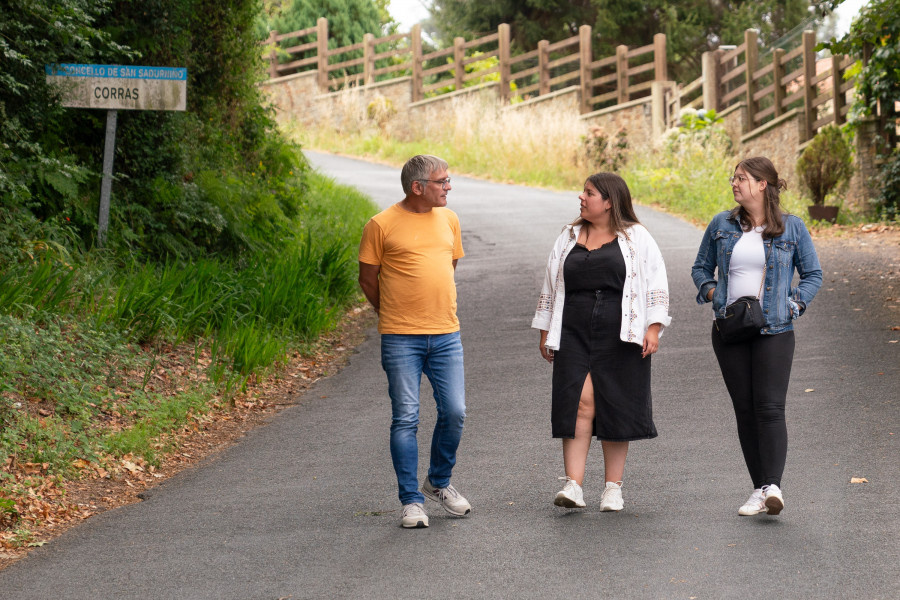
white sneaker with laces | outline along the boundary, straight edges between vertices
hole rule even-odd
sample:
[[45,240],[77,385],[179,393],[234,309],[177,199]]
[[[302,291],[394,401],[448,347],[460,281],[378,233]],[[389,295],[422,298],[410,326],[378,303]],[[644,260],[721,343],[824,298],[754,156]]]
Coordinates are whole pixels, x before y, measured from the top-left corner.
[[601,496],[600,511],[621,511],[624,507],[624,503],[621,490],[622,482],[606,482],[606,486]]
[[430,480],[426,477],[421,490],[424,496],[439,503],[449,513],[455,516],[463,516],[468,515],[471,511],[471,505],[452,485],[442,488],[437,488],[431,484]]
[[764,498],[764,503],[769,514],[773,515],[777,515],[784,509],[784,502],[783,495],[778,485],[771,485],[763,486],[762,491]]
[[739,509],[739,515],[744,516],[752,516],[761,513],[766,513],[768,510],[765,503],[765,498],[763,494],[762,488],[756,488],[746,502]]
[[404,504],[401,511],[401,525],[405,528],[427,528],[429,525],[428,517],[422,504],[418,503]]
[[575,480],[568,477],[562,478],[566,480],[564,487],[556,496],[553,503],[557,506],[568,508],[582,508],[586,506],[583,497],[583,489]]

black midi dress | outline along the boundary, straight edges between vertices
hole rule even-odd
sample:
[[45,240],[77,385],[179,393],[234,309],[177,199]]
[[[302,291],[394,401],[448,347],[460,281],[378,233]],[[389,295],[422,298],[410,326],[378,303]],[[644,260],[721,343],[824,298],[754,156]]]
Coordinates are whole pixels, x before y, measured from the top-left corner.
[[620,340],[622,317],[622,297],[625,286],[625,262],[617,240],[590,251],[584,245],[576,244],[564,262],[565,299],[559,350],[555,351],[553,365],[551,422],[553,438],[573,438],[579,402],[586,377],[590,374],[594,390],[595,412],[593,435],[605,441],[628,441],[653,438],[658,435],[653,421],[650,382],[651,356],[641,358],[642,346]]

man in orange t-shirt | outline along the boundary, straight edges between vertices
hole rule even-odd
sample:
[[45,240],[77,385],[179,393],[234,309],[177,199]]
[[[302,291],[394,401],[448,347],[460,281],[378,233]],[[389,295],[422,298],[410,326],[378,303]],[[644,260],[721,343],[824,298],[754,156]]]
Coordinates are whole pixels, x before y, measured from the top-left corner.
[[[435,156],[419,155],[408,160],[401,172],[401,183],[406,198],[371,218],[364,228],[359,254],[359,284],[379,317],[378,330],[381,335],[382,366],[387,375],[392,408],[390,447],[402,505],[401,526],[409,528],[428,527],[428,517],[424,509],[425,497],[439,502],[446,511],[459,517],[470,513],[472,505],[449,483],[463,429],[465,409],[463,349],[460,338],[454,274],[458,259],[464,255],[458,216],[445,206],[451,188],[447,162]],[[429,471],[420,491],[418,484],[418,447],[416,437],[419,420],[419,387],[423,372],[431,383],[437,408],[437,420],[432,438]]]

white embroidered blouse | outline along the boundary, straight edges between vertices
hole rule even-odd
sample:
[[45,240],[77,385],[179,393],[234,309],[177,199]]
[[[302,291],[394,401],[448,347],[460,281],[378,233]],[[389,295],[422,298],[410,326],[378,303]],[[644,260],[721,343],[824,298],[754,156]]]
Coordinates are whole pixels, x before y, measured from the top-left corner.
[[[661,323],[660,335],[672,320],[668,314],[669,302],[668,288],[665,265],[657,244],[644,226],[637,224],[618,234],[618,243],[625,260],[626,282],[622,299],[622,323],[620,339],[642,345],[646,331],[652,323]],[[563,268],[566,257],[577,241],[581,225],[566,225],[554,245],[549,257],[545,278],[531,327],[548,332],[546,347],[553,350],[559,350],[565,292]]]

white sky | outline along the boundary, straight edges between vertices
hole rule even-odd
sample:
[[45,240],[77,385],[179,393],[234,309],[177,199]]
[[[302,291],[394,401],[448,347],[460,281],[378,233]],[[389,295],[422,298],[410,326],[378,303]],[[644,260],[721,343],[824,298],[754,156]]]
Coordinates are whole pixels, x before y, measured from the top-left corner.
[[410,31],[413,25],[427,18],[429,14],[425,4],[430,5],[430,0],[390,0],[388,10],[395,20],[400,23],[399,32],[406,33]]
[[[424,7],[430,4],[430,0],[391,0],[388,9],[391,14],[400,24],[399,31],[404,33],[409,31],[413,25],[428,17],[428,10]],[[848,31],[852,19],[867,0],[846,0],[837,10],[839,16],[838,35],[842,35]]]

